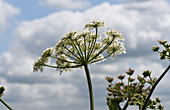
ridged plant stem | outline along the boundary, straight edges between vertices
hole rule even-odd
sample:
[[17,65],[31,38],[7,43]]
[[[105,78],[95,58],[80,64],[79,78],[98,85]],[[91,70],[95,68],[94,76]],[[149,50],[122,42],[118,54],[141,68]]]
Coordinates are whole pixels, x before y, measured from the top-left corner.
[[93,93],[92,84],[89,71],[88,66],[87,64],[84,64],[84,67],[86,74],[87,81],[89,90],[90,102],[90,110],[94,110],[94,98]]
[[170,64],[166,69],[158,79],[154,84],[152,88],[151,87],[151,91],[150,91],[148,96],[146,100],[145,101],[144,106],[143,104],[142,110],[146,110],[145,109],[150,98],[153,92],[157,85],[164,76],[168,71],[170,68]]
[[13,110],[7,103],[0,98],[0,100],[9,110]]

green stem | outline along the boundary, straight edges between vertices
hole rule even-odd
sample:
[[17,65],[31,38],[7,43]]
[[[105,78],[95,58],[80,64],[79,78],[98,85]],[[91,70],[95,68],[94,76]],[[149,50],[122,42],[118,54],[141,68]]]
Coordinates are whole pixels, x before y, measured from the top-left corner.
[[87,64],[84,64],[84,66],[86,74],[88,85],[90,98],[90,110],[94,110],[94,98],[93,93],[92,84],[89,71],[88,66]]
[[85,37],[87,36],[83,36],[84,40],[85,49],[84,50],[85,60],[85,62],[87,58],[86,53],[86,38]]
[[93,59],[90,63],[89,61],[89,64],[97,62],[105,59],[113,54],[114,54],[115,51],[113,51],[113,52],[106,56],[100,59],[98,59],[93,61]]
[[[82,52],[81,52],[81,49],[76,39],[76,42],[78,46],[78,48],[76,47],[76,44],[74,44],[74,41],[71,38],[72,44],[71,45],[76,49],[77,53],[83,62],[84,61]],[[78,49],[79,48],[79,49]]]
[[110,46],[114,39],[115,38],[113,38],[110,43],[107,44],[96,54],[93,58],[89,59],[89,62],[93,60],[94,59],[104,51]]
[[58,68],[62,69],[69,68],[77,68],[83,66],[81,64],[73,66],[64,67],[60,67],[59,65],[59,67],[46,64],[43,65],[49,67],[54,68]]
[[55,59],[69,63],[70,63],[81,64],[75,61],[70,61],[63,59],[53,56],[49,56]]
[[120,106],[118,101],[115,100],[115,101],[110,104],[109,106],[109,110],[122,110]]
[[129,104],[129,102],[131,99],[129,97],[125,105],[122,110],[126,110]]
[[7,103],[0,98],[0,100],[9,110],[13,110]]
[[146,110],[145,109],[150,98],[153,92],[157,85],[164,76],[168,71],[170,68],[170,64],[166,69],[158,79],[152,87],[150,92],[149,93],[149,94],[146,100],[145,101],[144,106],[143,104],[142,110]]
[[94,50],[95,45],[97,40],[97,36],[98,30],[96,26],[95,30],[96,28],[96,36],[94,40],[92,42],[91,47],[90,45],[91,51],[89,51],[87,60],[89,60],[91,55],[92,55],[92,54]]
[[75,54],[68,49],[68,48],[63,45],[64,48],[69,52],[76,58],[78,58],[81,63],[82,60],[80,56],[80,58]]

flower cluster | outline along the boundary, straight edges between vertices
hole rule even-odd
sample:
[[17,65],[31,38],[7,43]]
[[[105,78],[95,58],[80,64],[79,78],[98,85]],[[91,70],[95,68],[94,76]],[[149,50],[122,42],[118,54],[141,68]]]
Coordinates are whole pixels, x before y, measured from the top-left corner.
[[47,64],[45,63],[49,63],[50,62],[50,58],[52,55],[54,51],[54,49],[52,48],[48,48],[42,53],[41,58],[40,56],[34,64],[33,69],[34,72],[40,70],[42,72],[43,71],[43,67]]
[[[108,106],[110,110],[121,110],[120,103],[127,101],[123,108],[123,110],[125,110],[128,106],[129,105],[135,105],[139,107],[139,110],[141,109],[144,104],[145,101],[151,89],[151,88],[156,81],[158,79],[154,78],[151,78],[151,72],[148,70],[145,71],[141,74],[144,76],[139,76],[138,74],[137,79],[139,81],[135,81],[135,78],[131,78],[134,72],[133,68],[132,70],[130,67],[128,71],[126,71],[128,81],[126,85],[124,80],[123,82],[124,78],[125,80],[125,75],[119,75],[117,78],[121,81],[119,82],[114,84],[113,81],[114,78],[112,77],[108,77],[107,75],[106,79],[109,84],[107,88],[108,92],[108,96],[106,97],[107,103]],[[162,101],[158,98],[155,99],[157,100],[151,100],[150,98],[148,105],[147,103],[147,108],[152,109],[156,109],[163,110],[164,107],[160,104],[161,102]]]
[[170,60],[170,44],[165,44],[168,42],[166,41],[158,40],[158,42],[162,45],[164,46],[162,47],[166,48],[161,51],[159,51],[160,49],[160,47],[158,46],[153,47],[152,50],[155,52],[159,52],[160,54],[160,59],[163,60],[167,59]]
[[104,22],[105,21],[95,20],[90,22],[87,24],[86,24],[84,28],[91,29],[92,29],[104,26],[105,25]]
[[[99,62],[104,60],[111,55],[114,59],[116,55],[124,53],[126,53],[123,42],[124,42],[124,39],[121,33],[115,30],[108,30],[103,34],[99,34],[98,32],[98,28],[104,26],[104,22],[99,20],[95,20],[97,21],[92,21],[85,25],[86,30],[80,31],[71,31],[65,34],[64,35],[60,41],[58,42],[54,48],[50,48],[43,52],[43,53],[40,58],[38,58],[33,67],[33,71],[43,71],[44,66],[51,67],[55,68],[61,72],[71,70],[72,68],[76,68],[81,67],[86,64],[90,64]],[[55,59],[56,63],[55,64],[57,65],[51,65],[49,64],[49,60],[50,58]],[[104,56],[103,53],[104,53],[107,52],[107,55]],[[105,36],[104,39],[100,40],[103,37],[101,36]]]

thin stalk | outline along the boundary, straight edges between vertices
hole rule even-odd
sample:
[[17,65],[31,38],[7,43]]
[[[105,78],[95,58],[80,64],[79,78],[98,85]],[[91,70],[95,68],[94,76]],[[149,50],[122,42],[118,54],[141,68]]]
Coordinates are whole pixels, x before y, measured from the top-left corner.
[[82,61],[82,59],[77,56],[77,55],[72,52],[66,47],[63,45],[64,48],[68,51],[74,56],[80,60],[78,61]]
[[53,56],[49,56],[55,59],[56,59],[69,63],[81,64],[79,63],[74,61],[70,61],[56,57]]
[[75,57],[75,58],[65,53],[63,53],[63,54],[72,59],[78,62],[80,62],[80,60],[76,59],[78,57]]
[[122,110],[126,110],[129,104],[130,99],[129,97],[125,105]]
[[150,82],[151,80],[151,84],[153,87],[154,83],[152,79],[151,76],[149,76]]
[[111,42],[105,45],[94,57],[89,60],[89,62],[96,58],[96,57],[104,51],[110,46],[114,39],[114,37]]
[[96,26],[95,30],[96,28],[96,36],[94,40],[93,39],[90,49],[91,47],[91,52],[90,50],[88,56],[87,61],[89,59],[92,54],[94,50],[95,45],[97,40],[97,36],[98,30]]
[[[83,61],[85,60],[83,59],[83,55],[82,55],[81,48],[78,46],[78,48],[76,46],[74,43],[74,41],[71,38],[72,44],[71,45],[77,50],[77,53],[82,60]],[[78,45],[78,43],[76,39],[77,46]],[[79,48],[79,49],[78,48]],[[80,52],[79,52],[80,51]]]
[[128,84],[128,92],[127,90],[128,94],[128,98],[130,99],[130,95],[129,86],[129,80],[131,75],[129,75]]
[[146,110],[145,109],[150,98],[153,92],[157,85],[164,76],[168,71],[170,68],[170,64],[166,69],[158,79],[155,83],[151,89],[151,91],[150,91],[148,96],[146,100],[145,101],[144,106],[143,104],[142,110]]
[[62,69],[69,68],[77,68],[83,66],[81,64],[73,66],[65,67],[59,67],[46,64],[43,65],[49,67],[54,68],[58,68]]
[[94,110],[94,98],[93,93],[92,84],[89,71],[88,66],[87,64],[84,64],[84,68],[86,73],[86,77],[87,79],[89,91],[90,101],[90,110]]
[[13,110],[7,103],[0,98],[0,100],[9,110]]
[[105,59],[113,54],[114,54],[115,51],[106,56],[100,59],[95,60],[90,62],[89,64],[97,62]]
[[93,44],[94,40],[89,40],[88,43],[87,55],[87,59],[88,61],[91,50],[92,47],[90,46]]
[[84,42],[85,48],[84,52],[85,58],[85,62],[87,58],[86,57],[86,38],[85,37],[87,36],[82,37],[84,38]]
[[80,52],[79,53],[83,60],[84,61],[86,59],[84,59],[82,50],[80,45],[76,39],[76,45],[78,45],[78,48]]

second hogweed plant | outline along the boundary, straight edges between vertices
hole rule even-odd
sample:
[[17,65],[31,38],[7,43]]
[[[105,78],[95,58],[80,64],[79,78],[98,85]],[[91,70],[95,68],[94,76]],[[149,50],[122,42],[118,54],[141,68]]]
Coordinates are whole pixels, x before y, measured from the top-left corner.
[[[108,77],[107,75],[106,79],[109,84],[107,88],[108,92],[107,100],[107,104],[109,108],[109,110],[126,110],[129,105],[134,105],[139,107],[139,110],[153,109],[164,110],[164,108],[161,103],[161,100],[158,98],[155,99],[157,100],[152,100],[151,97],[155,89],[158,84],[163,78],[169,70],[170,69],[170,65],[168,65],[168,66],[165,70],[159,77],[158,80],[155,76],[155,78],[151,78],[151,71],[147,70],[142,73],[144,75],[142,76],[137,75],[137,81],[135,81],[135,78],[130,77],[133,75],[134,71],[133,69],[129,68],[130,69],[126,72],[128,76],[127,79],[127,85],[123,80],[125,77],[125,75],[119,75],[117,78],[121,81],[117,83],[112,83],[114,79],[113,77]],[[163,46],[162,51],[159,46],[156,46],[152,48],[153,52],[157,52],[160,53],[160,59],[163,60],[170,60],[170,44],[167,44],[167,41],[158,40],[159,43]],[[123,107],[120,106],[123,101],[125,103]]]
[[[99,34],[99,28],[105,25],[104,21],[97,20],[93,21],[92,21],[85,25],[84,30],[80,31],[71,31],[65,34],[64,35],[61,39],[54,47],[48,48],[44,51],[40,57],[35,62],[33,66],[33,70],[34,72],[41,71],[41,73],[44,69],[44,67],[48,67],[55,68],[60,71],[60,75],[63,71],[72,71],[72,69],[77,68],[84,67],[88,85],[90,100],[90,110],[94,110],[94,98],[93,94],[92,83],[88,66],[88,64],[97,63],[104,60],[110,56],[114,58],[115,58],[115,55],[126,53],[126,51],[124,47],[124,39],[121,33],[115,30],[106,30],[103,34]],[[53,62],[55,59],[55,64],[50,62],[51,58]],[[106,54],[103,53],[108,53]]]

